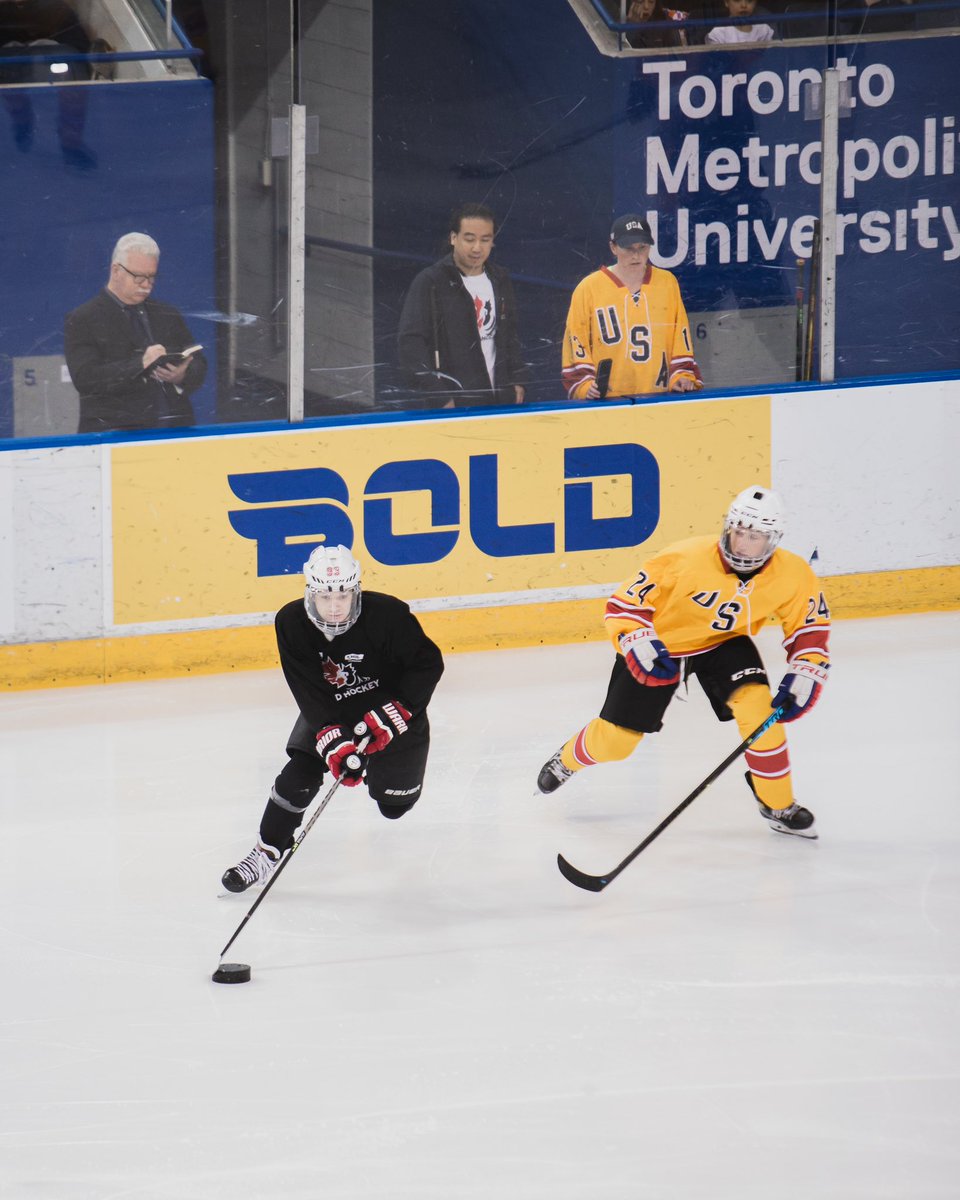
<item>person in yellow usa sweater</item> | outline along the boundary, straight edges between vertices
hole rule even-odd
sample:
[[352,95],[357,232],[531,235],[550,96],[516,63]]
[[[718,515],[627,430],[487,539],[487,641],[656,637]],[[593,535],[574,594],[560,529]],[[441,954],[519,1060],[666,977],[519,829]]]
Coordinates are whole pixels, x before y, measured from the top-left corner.
[[562,377],[569,399],[581,401],[664,392],[690,392],[704,386],[694,355],[688,318],[675,275],[648,262],[653,241],[650,225],[640,214],[626,214],[614,220],[610,236],[610,249],[615,261],[585,277],[574,290],[566,322],[562,356]]
[[[719,720],[735,720],[744,740],[779,706],[786,706],[785,714],[746,751],[747,780],[762,815],[776,831],[816,839],[814,814],[794,801],[784,725],[807,713],[817,701],[828,674],[830,614],[820,582],[804,559],[777,546],[784,532],[783,508],[777,493],[757,485],[740,493],[729,507],[719,542],[712,536],[696,537],[673,544],[651,558],[608,600],[604,621],[617,652],[602,712],[563,745],[542,768],[537,782],[540,793],[552,793],[576,773],[594,764],[628,758],[645,734],[659,731],[667,708],[683,677],[696,675]],[[771,618],[781,626],[788,667],[773,699],[761,657],[752,639]]]

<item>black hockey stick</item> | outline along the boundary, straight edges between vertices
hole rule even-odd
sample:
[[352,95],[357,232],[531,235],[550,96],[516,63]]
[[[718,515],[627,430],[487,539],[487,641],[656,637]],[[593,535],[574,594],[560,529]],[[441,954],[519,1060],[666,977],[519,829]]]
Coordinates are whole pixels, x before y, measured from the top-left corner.
[[[220,953],[221,961],[260,905],[310,831],[314,824],[342,783],[342,774],[333,784],[287,853],[281,859],[268,882]],[[352,760],[357,757],[352,755],[346,761],[355,771],[360,764],[359,760],[354,764]],[[369,736],[358,744],[358,750],[363,751],[370,740]]]
[[804,377],[804,283],[805,259],[797,257],[796,261],[797,273],[797,280],[795,296],[796,310],[795,368],[795,381],[800,382]]
[[806,323],[806,340],[803,379],[810,380],[813,376],[813,362],[818,294],[820,283],[821,234],[820,221],[816,218],[814,225],[808,288]]
[[605,399],[608,389],[612,363],[612,358],[606,358],[599,361],[597,366],[595,382],[599,393],[599,399]]
[[436,372],[440,372],[440,322],[438,302],[435,287],[431,286],[430,297],[431,319],[431,325],[433,340],[433,365]]
[[705,779],[613,870],[602,876],[589,875],[575,868],[558,853],[557,859],[558,867],[565,878],[578,887],[595,892],[601,891],[614,879],[654,840],[714,781],[742,754],[762,736],[785,712],[787,706],[781,705],[759,726]]

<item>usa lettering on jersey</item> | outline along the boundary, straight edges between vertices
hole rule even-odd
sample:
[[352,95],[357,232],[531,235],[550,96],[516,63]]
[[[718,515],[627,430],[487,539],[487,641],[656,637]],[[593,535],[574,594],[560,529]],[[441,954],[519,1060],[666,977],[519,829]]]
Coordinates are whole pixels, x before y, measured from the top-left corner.
[[596,376],[596,365],[602,357],[612,359],[608,396],[627,396],[668,390],[673,379],[682,372],[700,381],[700,373],[693,354],[689,322],[674,275],[651,266],[641,287],[631,292],[607,266],[585,278],[575,289],[568,314],[563,353],[563,379],[570,399],[583,399]]
[[702,653],[737,635],[755,636],[770,619],[779,623],[783,632],[783,646],[789,661],[802,658],[825,666],[829,661],[830,611],[819,580],[804,559],[779,547],[764,568],[745,581],[725,567],[715,537],[707,536],[676,543],[650,559],[607,602],[604,621],[614,645],[621,634],[642,627],[653,628],[673,656],[689,656]]

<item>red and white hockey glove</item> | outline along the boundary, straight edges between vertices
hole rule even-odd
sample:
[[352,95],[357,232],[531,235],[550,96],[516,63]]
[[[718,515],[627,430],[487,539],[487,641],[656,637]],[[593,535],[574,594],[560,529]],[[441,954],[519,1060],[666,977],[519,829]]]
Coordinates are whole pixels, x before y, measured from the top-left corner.
[[317,735],[317,750],[335,780],[341,780],[344,786],[353,787],[362,782],[365,766],[365,758],[352,737],[346,734],[339,725],[324,727]]
[[772,702],[772,708],[786,706],[786,711],[780,719],[783,722],[792,722],[811,710],[819,698],[823,685],[827,680],[828,666],[801,660],[797,660],[789,664],[792,668],[782,679],[777,693]]
[[395,737],[407,732],[412,713],[399,701],[392,700],[378,708],[368,711],[354,729],[355,736],[369,735],[370,740],[366,748],[368,755],[384,749]]
[[678,683],[680,676],[680,667],[676,660],[671,657],[664,644],[657,637],[652,627],[641,627],[628,633],[621,634],[618,640],[626,665],[635,679],[644,686],[664,686]]

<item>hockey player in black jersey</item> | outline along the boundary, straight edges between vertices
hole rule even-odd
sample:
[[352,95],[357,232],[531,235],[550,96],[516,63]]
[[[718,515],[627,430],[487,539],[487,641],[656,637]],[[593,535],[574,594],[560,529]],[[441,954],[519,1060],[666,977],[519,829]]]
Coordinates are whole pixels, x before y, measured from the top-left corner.
[[[254,884],[266,882],[283,853],[292,845],[295,833],[327,774],[351,788],[366,780],[368,792],[386,818],[400,818],[420,797],[429,750],[429,725],[426,709],[444,668],[442,655],[403,601],[379,592],[360,593],[360,564],[343,545],[314,549],[304,567],[306,589],[304,601],[292,601],[278,611],[275,622],[280,664],[300,711],[286,746],[289,761],[277,776],[261,820],[258,843],[245,858],[225,872],[221,882],[230,892],[243,892]],[[370,738],[361,755],[357,742]]]

